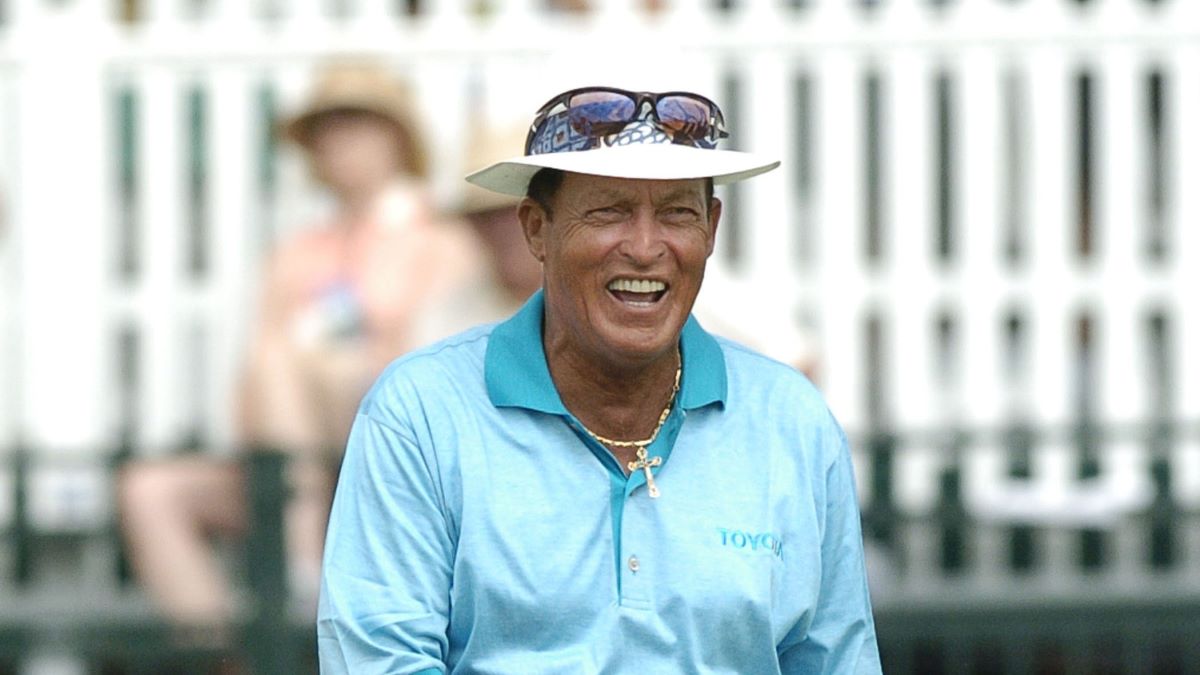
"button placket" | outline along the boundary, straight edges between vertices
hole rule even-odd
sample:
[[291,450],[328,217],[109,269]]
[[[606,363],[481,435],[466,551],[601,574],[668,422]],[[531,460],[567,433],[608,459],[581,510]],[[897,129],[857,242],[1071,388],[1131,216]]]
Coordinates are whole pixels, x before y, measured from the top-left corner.
[[647,520],[654,507],[647,496],[643,495],[640,500],[636,496],[625,501],[622,531],[622,562],[621,567],[622,583],[621,604],[632,609],[649,609],[651,605],[653,576],[647,566],[653,562],[645,556],[652,554],[652,548],[647,539]]

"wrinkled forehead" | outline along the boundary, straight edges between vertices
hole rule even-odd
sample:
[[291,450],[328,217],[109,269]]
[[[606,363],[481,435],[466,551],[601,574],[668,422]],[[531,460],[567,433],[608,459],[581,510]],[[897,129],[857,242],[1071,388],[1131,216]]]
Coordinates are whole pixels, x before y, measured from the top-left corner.
[[568,172],[565,176],[558,195],[560,199],[567,199],[584,203],[596,201],[614,200],[625,201],[641,201],[645,200],[655,203],[670,201],[693,201],[703,204],[706,194],[706,178],[662,180],[637,179],[610,177]]

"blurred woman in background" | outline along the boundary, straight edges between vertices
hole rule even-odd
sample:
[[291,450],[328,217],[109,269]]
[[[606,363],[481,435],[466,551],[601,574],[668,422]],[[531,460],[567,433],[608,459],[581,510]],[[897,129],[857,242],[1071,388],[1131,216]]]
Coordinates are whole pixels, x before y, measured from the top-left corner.
[[[285,516],[293,594],[314,603],[324,534],[337,463],[360,397],[387,362],[417,345],[414,330],[423,311],[435,306],[478,268],[479,246],[463,226],[441,221],[433,212],[425,181],[427,162],[406,89],[385,70],[361,63],[330,66],[321,76],[305,109],[281,126],[282,135],[304,150],[316,179],[329,190],[337,206],[332,218],[282,241],[265,262],[261,302],[242,372],[236,420],[242,447],[268,447],[288,452],[289,501]],[[238,609],[231,583],[211,538],[244,536],[247,526],[244,468],[239,461],[192,454],[173,458],[135,462],[124,468],[118,488],[123,528],[135,574],[172,622],[189,627],[221,627]]]

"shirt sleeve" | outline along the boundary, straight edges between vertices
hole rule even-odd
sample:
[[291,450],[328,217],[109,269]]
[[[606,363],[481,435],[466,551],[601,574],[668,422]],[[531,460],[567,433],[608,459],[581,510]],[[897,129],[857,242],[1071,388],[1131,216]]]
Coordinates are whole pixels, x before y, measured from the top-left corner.
[[325,549],[317,627],[320,666],[322,674],[375,674],[444,673],[448,644],[447,632],[453,553],[453,542],[444,508],[436,466],[410,437],[360,412],[352,428],[332,508]]
[[872,675],[882,673],[866,577],[860,517],[849,450],[845,437],[839,430],[837,454],[825,474],[825,510],[821,541],[821,577],[818,603],[811,622],[794,628],[780,646],[779,658],[782,674],[839,674]]

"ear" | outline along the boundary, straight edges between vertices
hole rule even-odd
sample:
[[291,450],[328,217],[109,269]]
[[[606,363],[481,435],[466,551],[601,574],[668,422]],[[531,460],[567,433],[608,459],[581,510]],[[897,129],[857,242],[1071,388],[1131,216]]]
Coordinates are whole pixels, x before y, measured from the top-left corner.
[[540,262],[544,262],[545,256],[545,242],[544,238],[545,228],[548,223],[548,217],[544,208],[538,202],[528,197],[524,197],[517,206],[517,213],[529,251]]
[[708,213],[708,218],[709,224],[708,235],[707,256],[711,256],[714,251],[716,234],[722,211],[723,205],[720,199],[713,197],[710,202]]

